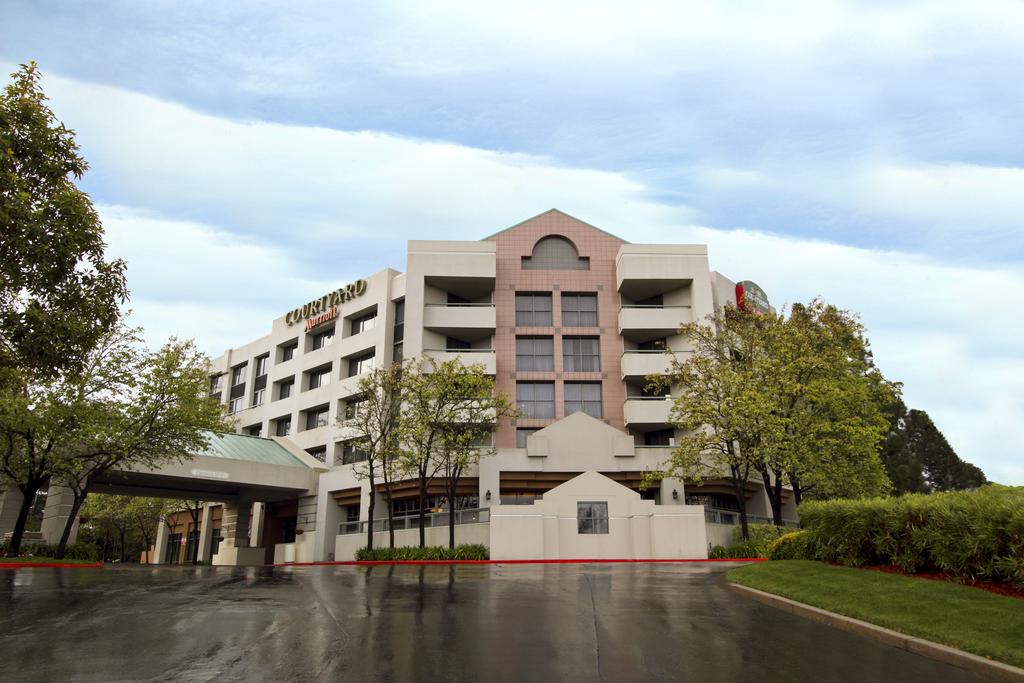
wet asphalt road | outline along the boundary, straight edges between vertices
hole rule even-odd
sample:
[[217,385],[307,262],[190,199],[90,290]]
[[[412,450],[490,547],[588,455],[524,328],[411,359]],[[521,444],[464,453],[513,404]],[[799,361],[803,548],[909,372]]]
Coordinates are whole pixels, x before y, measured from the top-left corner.
[[730,565],[527,565],[259,568],[0,569],[0,654],[5,680],[145,680],[516,681],[926,681],[930,683],[982,680],[956,668],[783,612],[728,591],[721,575]]

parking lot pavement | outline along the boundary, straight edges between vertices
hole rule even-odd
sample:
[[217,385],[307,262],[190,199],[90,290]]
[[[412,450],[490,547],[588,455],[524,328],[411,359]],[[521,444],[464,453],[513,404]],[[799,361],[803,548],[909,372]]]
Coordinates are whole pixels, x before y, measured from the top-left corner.
[[726,589],[722,575],[729,564],[590,565],[330,566],[284,568],[132,567],[93,569],[24,569],[0,571],[0,654],[5,680],[243,680],[548,681],[602,680],[615,681],[974,681],[982,679],[959,669],[774,609]]

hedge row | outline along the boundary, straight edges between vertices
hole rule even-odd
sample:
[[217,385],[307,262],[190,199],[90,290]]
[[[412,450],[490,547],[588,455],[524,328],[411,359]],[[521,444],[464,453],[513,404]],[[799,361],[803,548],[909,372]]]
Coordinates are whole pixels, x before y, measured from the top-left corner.
[[895,565],[908,572],[939,571],[965,579],[1002,580],[1024,585],[1024,488],[989,485],[973,491],[927,494],[911,494],[893,498],[810,502],[801,506],[801,523],[806,531],[781,537],[770,549],[768,555],[773,559],[818,559],[853,566],[876,565]]
[[[66,546],[64,557],[68,559],[94,561],[99,561],[99,551],[94,544],[86,542],[73,543]],[[20,548],[19,555],[23,557],[32,556],[36,557],[53,558],[57,547],[41,544],[23,543]],[[0,560],[7,554],[8,544],[3,542],[0,546]]]
[[733,534],[733,544],[727,547],[717,546],[711,550],[709,557],[713,559],[735,559],[744,558],[767,557],[768,549],[771,543],[785,533],[786,529],[769,524],[749,524],[748,529],[748,539],[743,541],[741,527],[735,527]]
[[359,549],[356,553],[356,561],[413,561],[436,560],[489,560],[489,552],[486,546],[478,544],[462,544],[452,548],[439,546],[419,547],[374,548],[370,550],[364,547]]

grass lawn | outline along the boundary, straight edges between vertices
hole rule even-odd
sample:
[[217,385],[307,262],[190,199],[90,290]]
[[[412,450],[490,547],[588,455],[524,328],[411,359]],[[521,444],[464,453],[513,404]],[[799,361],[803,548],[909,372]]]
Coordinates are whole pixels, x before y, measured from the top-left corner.
[[95,561],[91,560],[68,559],[68,558],[57,560],[51,557],[32,556],[12,557],[4,557],[0,556],[0,564],[11,563],[49,563],[72,564],[95,564]]
[[813,561],[774,561],[748,565],[729,571],[726,578],[731,582],[757,589],[918,637],[940,643],[1024,668],[1024,600],[990,593],[981,589],[956,584],[853,568],[839,567]]

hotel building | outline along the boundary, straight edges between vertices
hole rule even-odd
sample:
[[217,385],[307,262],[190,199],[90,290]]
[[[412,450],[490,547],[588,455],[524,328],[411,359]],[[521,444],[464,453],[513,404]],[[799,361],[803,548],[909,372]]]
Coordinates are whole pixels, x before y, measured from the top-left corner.
[[[666,460],[677,435],[669,422],[672,394],[647,390],[645,377],[668,370],[666,348],[685,355],[689,341],[676,333],[681,324],[703,318],[735,297],[736,283],[710,268],[705,245],[631,243],[554,209],[477,241],[409,241],[405,273],[386,268],[297,306],[272,321],[268,335],[230,350],[212,361],[210,391],[226,405],[242,435],[271,438],[317,471],[315,491],[277,508],[289,537],[262,541],[284,546],[274,557],[301,560],[349,559],[365,540],[370,487],[352,471],[361,458],[352,434],[337,425],[338,417],[357,409],[359,377],[372,368],[404,359],[425,357],[482,364],[520,411],[521,418],[500,424],[492,440],[495,450],[461,480],[459,500],[455,501],[459,542],[482,542],[500,557],[702,557],[710,545],[729,543],[736,502],[728,481],[707,481],[698,486],[672,478],[641,492],[642,475]],[[416,544],[417,483],[397,481],[392,495],[400,545]],[[429,544],[445,544],[451,503],[445,499],[443,481],[431,485]],[[750,515],[771,516],[762,486],[750,484],[747,504]],[[377,493],[376,516],[386,518],[383,496]],[[795,517],[795,508],[788,502],[785,517]]]

